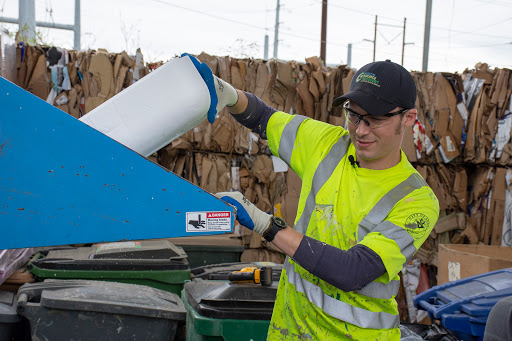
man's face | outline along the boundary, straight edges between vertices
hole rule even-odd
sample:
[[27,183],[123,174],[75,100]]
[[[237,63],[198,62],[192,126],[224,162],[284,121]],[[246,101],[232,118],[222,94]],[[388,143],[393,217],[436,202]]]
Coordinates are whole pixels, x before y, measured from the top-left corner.
[[[352,141],[355,147],[357,159],[362,167],[372,169],[384,169],[392,167],[400,161],[400,148],[405,128],[413,124],[416,118],[416,109],[411,109],[405,113],[391,117],[378,117],[376,118],[385,120],[385,125],[378,128],[373,128],[364,123],[362,119],[356,126],[347,121],[348,130]],[[347,108],[357,113],[363,115],[367,114],[360,106],[351,101]],[[400,108],[396,108],[389,113],[392,113],[400,110]]]

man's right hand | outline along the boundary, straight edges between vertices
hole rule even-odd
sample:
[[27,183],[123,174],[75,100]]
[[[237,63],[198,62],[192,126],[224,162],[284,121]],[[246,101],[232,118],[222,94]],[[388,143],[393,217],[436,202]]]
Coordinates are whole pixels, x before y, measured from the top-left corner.
[[235,88],[230,85],[230,84],[215,76],[209,67],[205,63],[201,63],[197,58],[184,52],[180,57],[189,57],[198,71],[210,91],[211,103],[208,113],[208,119],[210,123],[213,123],[218,113],[226,106],[232,106],[236,104],[238,100],[238,94]]

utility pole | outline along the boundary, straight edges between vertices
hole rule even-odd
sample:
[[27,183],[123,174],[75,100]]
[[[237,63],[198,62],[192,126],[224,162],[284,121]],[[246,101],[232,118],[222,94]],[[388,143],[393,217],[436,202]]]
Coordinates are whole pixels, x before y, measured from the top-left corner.
[[425,26],[424,37],[423,56],[422,71],[425,72],[428,70],[428,66],[429,44],[430,36],[431,20],[432,4],[432,0],[427,0],[426,3],[426,11]]
[[80,0],[75,0],[75,4],[74,27],[73,25],[74,31],[74,49],[78,51],[81,47],[81,17],[81,9]]
[[276,59],[277,59],[278,53],[278,48],[279,24],[279,18],[280,4],[280,0],[277,0],[276,13],[275,27],[274,38],[274,45],[273,58]]
[[350,43],[348,44],[347,59],[347,67],[349,68],[351,67],[352,51],[352,44]]
[[29,40],[34,41],[36,36],[35,4],[35,0],[18,0],[19,4],[19,29],[20,35],[25,37]]
[[322,0],[322,12],[321,33],[321,43],[320,54],[320,58],[325,64],[326,62],[326,38],[327,18],[327,0]]
[[373,52],[373,60],[375,63],[376,55],[376,45],[377,31],[377,27],[378,17],[376,14],[375,19],[374,37],[374,39],[373,40],[365,39],[362,40],[365,41],[373,43],[374,47]]
[[264,45],[264,60],[268,60],[269,43],[269,38],[268,34],[265,34]]
[[402,57],[401,64],[403,67],[404,61],[404,57],[405,45],[413,44],[415,43],[407,43],[405,42],[406,24],[406,18],[404,18],[403,34],[402,51]]
[[404,61],[404,57],[405,41],[406,24],[406,18],[404,18],[403,33],[403,37],[402,50],[402,54],[401,65],[403,66]]
[[375,19],[375,23],[374,36],[373,45],[374,43],[373,58],[373,62],[375,62],[376,56],[376,45],[377,29],[377,23],[378,17],[376,14]]
[[80,36],[81,32],[80,7],[80,0],[75,0],[75,13],[74,17],[75,21],[74,25],[68,25],[44,22],[36,21],[35,18],[35,0],[19,0],[19,18],[14,18],[0,17],[0,22],[5,22],[19,25],[19,31],[21,35],[26,36],[28,40],[35,40],[36,36],[36,26],[61,29],[74,31],[74,50],[80,50]]

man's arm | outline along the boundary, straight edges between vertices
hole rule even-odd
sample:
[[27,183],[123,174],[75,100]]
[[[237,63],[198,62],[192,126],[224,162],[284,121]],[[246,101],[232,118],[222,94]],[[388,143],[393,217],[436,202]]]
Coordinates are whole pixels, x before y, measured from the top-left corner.
[[254,132],[260,135],[261,138],[266,139],[266,127],[271,116],[277,111],[273,107],[269,106],[256,96],[252,94],[237,90],[238,100],[233,106],[227,106],[228,110],[237,121],[244,126],[250,129]]
[[238,101],[232,106],[227,106],[228,111],[233,115],[238,115],[242,113],[247,109],[248,103],[248,99],[246,95],[243,91],[236,89],[236,91],[238,95]]
[[[291,257],[307,270],[330,284],[345,291],[354,291],[362,288],[383,274],[386,270],[380,257],[371,249],[363,245],[357,245],[346,251],[337,248],[309,237],[305,236],[289,227],[278,232],[272,242],[286,254]],[[216,194],[217,197],[237,207],[237,219],[241,224],[262,235],[272,226],[272,216],[258,209],[239,192],[222,192]]]
[[371,249],[363,245],[356,245],[346,251],[340,249],[309,237],[305,236],[289,227],[277,233],[277,234],[272,242],[287,255],[291,257],[300,265],[314,275],[320,278],[330,284],[344,291],[353,291],[358,290],[370,283],[383,274],[386,270],[380,257]]

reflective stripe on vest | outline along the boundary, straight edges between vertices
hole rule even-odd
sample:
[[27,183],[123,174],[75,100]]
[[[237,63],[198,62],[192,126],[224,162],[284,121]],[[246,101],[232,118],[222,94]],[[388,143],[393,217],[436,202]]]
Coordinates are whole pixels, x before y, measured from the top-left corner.
[[376,282],[375,281],[370,283],[361,289],[356,291],[357,293],[368,297],[380,299],[390,299],[397,295],[399,288],[400,284],[400,280],[393,280],[388,283]]
[[323,311],[329,315],[351,324],[364,328],[381,329],[389,329],[399,327],[399,316],[384,312],[374,312],[353,306],[347,303],[340,301],[325,294],[321,288],[310,282],[304,279],[295,271],[295,267],[291,264],[288,258],[284,266],[289,282],[294,285],[296,290],[306,295],[309,300]]
[[[278,153],[281,159],[287,163],[291,168],[291,158],[295,142],[297,131],[300,125],[304,120],[308,118],[308,117],[300,115],[295,115],[290,122],[288,122],[282,132],[280,142]],[[286,141],[285,144],[281,142]]]
[[331,148],[327,155],[320,163],[317,168],[313,177],[311,189],[308,195],[304,209],[300,217],[295,226],[295,230],[305,235],[308,227],[311,216],[315,208],[316,195],[332,174],[345,155],[349,145],[350,141],[349,135],[345,135],[340,138]]
[[372,232],[376,225],[384,221],[387,216],[395,205],[406,196],[415,190],[428,185],[420,175],[416,173],[413,173],[404,181],[393,188],[380,199],[370,211],[361,221],[359,224],[358,235],[358,242],[362,240],[368,233]]
[[[370,232],[379,232],[387,238],[395,241],[399,247],[403,256],[408,260],[413,256],[416,251],[414,244],[414,238],[402,227],[384,220],[397,203],[413,191],[427,185],[423,178],[419,174],[414,173],[401,183],[396,186],[383,196],[364,218],[359,224],[358,233],[358,243]],[[362,295],[373,298],[390,299],[398,294],[399,286],[399,281],[393,280],[388,283],[372,282],[357,292]]]

